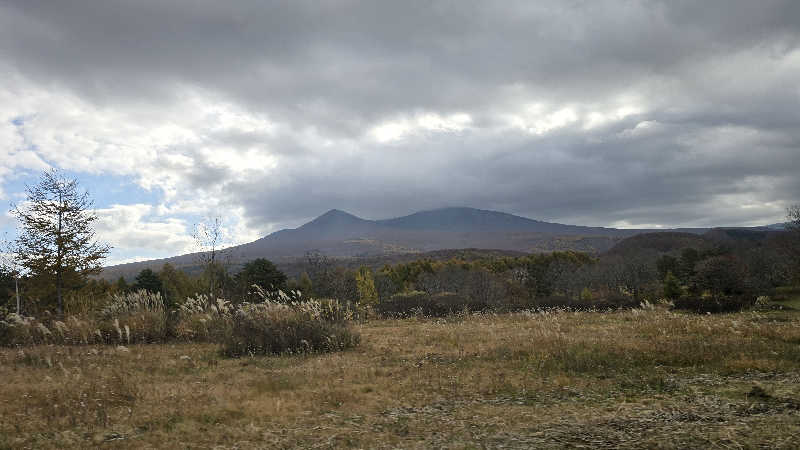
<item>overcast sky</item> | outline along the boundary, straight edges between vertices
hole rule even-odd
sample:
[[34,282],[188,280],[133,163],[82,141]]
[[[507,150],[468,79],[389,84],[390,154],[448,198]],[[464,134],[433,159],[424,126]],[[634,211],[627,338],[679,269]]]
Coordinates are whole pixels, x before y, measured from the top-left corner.
[[[231,243],[250,241],[279,228],[294,227],[334,207],[367,218],[386,218],[444,206],[473,206],[563,223],[625,227],[666,226],[758,225],[783,221],[786,206],[800,201],[800,1],[465,1],[177,1],[173,0],[99,1],[0,1],[0,203],[23,201],[25,183],[34,184],[43,169],[57,167],[78,179],[97,201],[100,237],[115,247],[110,263],[172,255],[192,250],[191,225],[208,214],[223,216]],[[0,215],[0,230],[11,230],[14,220]]]

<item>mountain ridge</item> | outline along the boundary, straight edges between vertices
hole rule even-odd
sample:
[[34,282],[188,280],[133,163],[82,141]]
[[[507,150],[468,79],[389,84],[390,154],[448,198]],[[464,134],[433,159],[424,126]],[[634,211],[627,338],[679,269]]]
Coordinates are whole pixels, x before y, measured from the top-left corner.
[[[473,248],[528,252],[567,250],[598,252],[607,250],[622,238],[650,231],[681,231],[695,233],[706,232],[707,228],[648,230],[621,229],[563,224],[536,220],[508,213],[460,206],[420,211],[400,217],[375,220],[365,219],[339,209],[331,209],[297,228],[279,230],[251,242],[231,247],[226,250],[233,265],[238,265],[261,256],[276,261],[289,261],[301,258],[309,251],[318,251],[331,257],[346,258],[360,258],[384,255],[426,252],[446,249]],[[197,265],[197,257],[202,251],[165,258],[105,267],[102,278],[128,277],[144,268],[158,269],[166,262],[180,269]]]

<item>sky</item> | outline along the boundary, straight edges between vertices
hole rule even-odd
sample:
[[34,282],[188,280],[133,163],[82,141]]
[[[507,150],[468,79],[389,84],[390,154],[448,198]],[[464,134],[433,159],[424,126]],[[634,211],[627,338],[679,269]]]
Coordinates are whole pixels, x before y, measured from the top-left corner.
[[[541,220],[593,226],[638,227],[751,226],[784,221],[786,207],[800,201],[800,2],[767,0],[641,1],[317,1],[115,0],[58,2],[31,0],[0,0],[0,210],[25,200],[25,186],[35,184],[42,171],[54,167],[77,179],[96,201],[98,238],[114,246],[108,264],[181,254],[198,249],[191,235],[195,224],[216,216],[222,218],[228,244],[248,242],[278,229],[297,226],[335,207],[374,220],[445,206],[466,206],[503,211]],[[0,212],[0,229],[13,234],[16,220]]]

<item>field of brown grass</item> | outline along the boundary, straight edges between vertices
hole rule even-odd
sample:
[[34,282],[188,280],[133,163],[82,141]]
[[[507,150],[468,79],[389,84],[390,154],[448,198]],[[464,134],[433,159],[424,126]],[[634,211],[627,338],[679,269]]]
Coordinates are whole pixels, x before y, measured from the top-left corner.
[[208,344],[109,346],[48,346],[0,350],[0,448],[50,448],[102,446],[116,448],[485,448],[577,447],[596,448],[797,448],[800,434],[800,313],[787,312],[687,315],[657,309],[610,313],[570,312],[456,316],[445,319],[376,320],[359,325],[362,338],[359,348],[332,354],[231,359],[220,356],[219,346]]

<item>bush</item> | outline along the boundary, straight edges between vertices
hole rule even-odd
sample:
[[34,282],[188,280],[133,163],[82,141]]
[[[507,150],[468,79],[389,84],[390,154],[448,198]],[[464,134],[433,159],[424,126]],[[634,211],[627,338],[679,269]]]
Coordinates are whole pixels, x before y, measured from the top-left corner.
[[441,317],[466,310],[471,311],[484,311],[490,309],[490,305],[452,292],[443,292],[431,295],[420,291],[413,291],[394,295],[389,299],[376,305],[374,310],[386,317],[407,317],[417,315],[433,317]]
[[282,354],[328,352],[343,350],[358,345],[360,337],[345,320],[330,320],[336,318],[341,310],[340,306],[334,306],[332,301],[323,302],[310,300],[288,304],[269,302],[254,304],[244,304],[232,314],[230,332],[225,338],[223,345],[223,353],[228,356],[236,356],[263,354]]
[[774,301],[785,301],[790,300],[796,297],[800,297],[800,286],[782,286],[774,289],[774,293],[773,298]]
[[377,304],[375,308],[376,312],[386,317],[406,317],[416,315],[422,315],[429,301],[429,295],[421,291],[414,291],[395,294],[388,299]]
[[577,299],[569,297],[552,295],[552,296],[541,297],[525,301],[520,301],[509,305],[507,310],[540,309],[560,309],[574,311],[591,311],[606,310],[629,309],[638,308],[641,304],[632,297],[621,295],[610,296],[594,299],[588,299],[583,296]]
[[493,307],[488,302],[474,299],[458,294],[450,292],[442,292],[433,295],[430,300],[432,305],[432,311],[436,311],[441,316],[465,311],[476,312],[487,311]]
[[385,317],[407,317],[417,315],[433,317],[441,317],[466,310],[476,312],[486,311],[509,312],[534,309],[563,309],[577,311],[629,309],[638,308],[640,303],[631,297],[620,295],[594,299],[582,297],[577,299],[569,297],[555,295],[531,299],[513,298],[507,299],[503,302],[483,302],[456,294],[447,292],[431,295],[418,291],[413,291],[394,295],[390,299],[377,304],[375,310]]
[[713,297],[704,297],[690,296],[679,298],[674,301],[674,309],[685,310],[697,313],[721,313],[736,312],[752,308],[755,304],[756,298],[749,296]]

